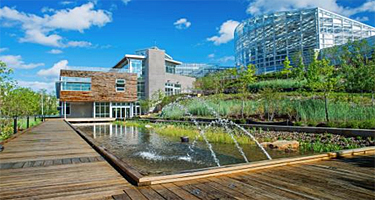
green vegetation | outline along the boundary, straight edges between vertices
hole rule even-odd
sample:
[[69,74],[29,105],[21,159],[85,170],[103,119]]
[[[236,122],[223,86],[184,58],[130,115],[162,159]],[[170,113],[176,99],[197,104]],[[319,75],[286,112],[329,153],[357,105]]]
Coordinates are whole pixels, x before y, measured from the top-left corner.
[[[198,79],[196,83],[196,89],[201,90],[209,105],[219,112],[222,116],[241,120],[266,121],[272,122],[279,121],[288,121],[298,125],[321,126],[375,129],[375,47],[370,45],[365,41],[354,41],[344,46],[332,48],[319,57],[313,52],[307,54],[300,52],[290,58],[286,57],[284,63],[284,68],[281,72],[259,75],[246,81],[241,80],[232,70],[227,70]],[[182,102],[194,116],[211,117],[210,111],[197,101],[192,100]],[[173,118],[182,118],[184,113],[178,109],[168,108],[162,113],[162,117]],[[233,87],[239,84],[243,87]],[[249,66],[250,70],[253,70],[253,66]],[[307,64],[305,60],[311,61]],[[219,91],[214,89],[220,87]]]
[[[280,98],[276,100],[271,98],[278,96],[272,93],[267,97],[245,101],[244,106],[244,112],[245,118],[252,118],[253,120],[264,121],[287,120],[292,121],[301,122],[301,125],[311,125],[315,126],[325,121],[324,100],[320,99],[290,99]],[[357,128],[375,128],[375,107],[370,105],[364,106],[355,105],[345,102],[329,102],[329,107],[330,123],[327,123],[326,126],[333,126]],[[242,101],[237,99],[227,100],[216,100],[214,95],[206,98],[207,104],[217,111],[222,116],[229,118],[239,118],[241,115],[242,105]],[[207,117],[211,116],[209,109],[202,104],[197,100],[189,100],[182,102],[188,109],[191,114],[198,116]],[[177,108],[171,107],[169,108],[165,108],[162,116],[166,118],[177,119],[184,117],[184,112]]]
[[[277,140],[296,140],[300,143],[299,151],[304,152],[316,152],[320,153],[325,152],[331,152],[346,149],[350,149],[373,145],[375,142],[373,138],[363,138],[359,137],[355,138],[351,137],[346,137],[327,133],[325,134],[316,134],[284,132],[266,131],[260,129],[258,130],[254,129],[248,130],[261,142],[273,142]],[[146,125],[150,125],[149,130],[154,131],[159,134],[167,137],[171,137],[177,140],[183,136],[188,136],[192,142],[199,134],[198,130],[193,124],[187,123],[176,123],[172,122],[164,123],[150,123],[146,121],[117,121],[113,123],[120,125],[133,126],[141,128],[145,128]],[[224,129],[220,127],[212,127],[205,132],[206,136],[210,143],[235,144],[228,133],[225,133]],[[245,145],[250,144],[254,145],[254,142],[247,136],[241,135],[235,128],[234,131],[235,137],[239,144]],[[199,137],[197,141],[203,141],[203,137]]]
[[[56,97],[51,94],[48,94],[43,90],[39,92],[36,92],[28,88],[18,86],[16,81],[14,81],[11,77],[13,70],[7,67],[6,64],[0,61],[0,140],[8,139],[14,131],[13,128],[13,119],[19,119],[18,124],[18,129],[24,129],[27,127],[26,120],[27,117],[31,117],[29,125],[30,126],[36,125],[39,121],[34,122],[32,118],[37,115],[42,115],[42,109],[44,115],[53,115],[58,113],[57,108],[57,101]],[[43,102],[43,109],[40,103]]]
[[[197,136],[200,136],[199,132],[196,127],[190,124],[172,123],[154,123],[152,124],[144,122],[138,121],[116,121],[115,124],[131,126],[145,128],[145,125],[149,124],[152,126],[152,130],[161,135],[169,137],[179,138],[183,136],[188,136],[192,142]],[[224,129],[216,127],[212,127],[205,131],[205,135],[210,143],[217,143],[234,144],[233,140],[229,134],[224,132]],[[252,144],[254,143],[249,137],[236,134],[235,138],[239,144]],[[197,140],[199,141],[203,141],[203,137],[198,137]]]

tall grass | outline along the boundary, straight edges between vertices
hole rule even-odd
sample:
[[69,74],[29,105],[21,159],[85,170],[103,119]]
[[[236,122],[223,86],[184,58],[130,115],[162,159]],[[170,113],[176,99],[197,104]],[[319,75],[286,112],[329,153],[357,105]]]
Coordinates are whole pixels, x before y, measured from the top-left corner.
[[[289,116],[290,120],[299,121],[307,124],[311,123],[316,125],[317,124],[325,121],[325,116],[324,101],[320,99],[282,99],[274,101],[275,106],[272,112],[274,112],[276,116]],[[331,121],[336,122],[366,121],[374,127],[366,127],[369,128],[375,128],[375,106],[353,104],[346,102],[330,102],[328,106],[329,110],[329,117]],[[242,101],[234,99],[232,100],[207,100],[207,104],[217,111],[221,116],[228,117],[236,117],[241,115]],[[268,111],[267,102],[261,99],[257,100],[247,100],[244,104],[244,112],[245,116],[250,117],[264,118]],[[206,117],[212,116],[208,108],[199,101],[194,99],[182,102],[192,115]],[[176,107],[169,107],[171,108],[166,108],[162,114],[164,117],[177,119],[184,117],[184,112]]]
[[[202,136],[200,136],[198,129],[190,124],[164,123],[153,123],[149,125],[151,125],[151,129],[157,133],[164,136],[178,138],[184,136],[186,136],[193,140],[197,137],[198,142],[204,140]],[[204,131],[205,135],[210,143],[215,143],[234,144],[234,142],[230,135],[224,131],[224,129],[220,127],[212,127]],[[141,128],[145,128],[145,125],[150,124],[142,121],[115,121],[114,124],[130,126],[133,126]],[[254,142],[247,136],[241,135],[238,133],[234,132],[234,137],[239,144],[253,144]],[[234,128],[233,131],[237,131]]]

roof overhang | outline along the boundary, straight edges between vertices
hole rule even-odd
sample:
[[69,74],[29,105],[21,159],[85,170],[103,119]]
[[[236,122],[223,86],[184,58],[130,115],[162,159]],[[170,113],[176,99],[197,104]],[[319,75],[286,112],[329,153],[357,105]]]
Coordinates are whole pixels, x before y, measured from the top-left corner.
[[123,58],[112,68],[121,68],[121,66],[125,65],[129,62],[128,59],[137,59],[141,60],[146,58],[145,56],[137,55],[126,54],[124,57],[125,58]]
[[180,65],[183,63],[175,60],[168,59],[165,59],[166,62],[169,62],[175,64]]

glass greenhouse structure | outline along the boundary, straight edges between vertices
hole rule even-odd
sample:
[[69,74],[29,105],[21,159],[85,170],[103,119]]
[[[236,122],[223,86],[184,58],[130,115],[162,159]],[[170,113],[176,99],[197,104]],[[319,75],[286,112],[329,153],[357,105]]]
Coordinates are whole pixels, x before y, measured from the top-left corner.
[[257,74],[261,74],[279,71],[283,68],[283,62],[286,56],[290,59],[293,65],[293,57],[300,53],[303,55],[305,63],[309,63],[312,53],[328,47],[345,44],[347,41],[363,39],[375,35],[375,28],[370,26],[348,18],[320,8],[314,8],[301,10],[280,12],[258,16],[244,21],[236,27],[235,34],[235,48],[236,66],[246,66],[250,64],[254,64],[257,70]]

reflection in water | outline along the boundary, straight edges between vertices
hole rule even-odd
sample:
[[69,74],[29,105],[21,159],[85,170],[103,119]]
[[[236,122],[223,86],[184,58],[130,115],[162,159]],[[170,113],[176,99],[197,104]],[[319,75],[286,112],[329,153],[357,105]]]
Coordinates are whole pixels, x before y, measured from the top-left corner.
[[[179,137],[167,137],[159,135],[152,130],[129,126],[124,126],[106,123],[100,123],[102,124],[74,125],[79,129],[84,132],[89,136],[93,138],[98,146],[103,146],[119,158],[128,163],[144,175],[151,174],[168,174],[186,170],[217,166],[216,165],[209,150],[204,143],[198,142],[194,152],[189,151],[189,144],[185,143],[181,143]],[[215,152],[222,165],[241,163],[244,161],[242,156],[233,144],[212,144]],[[249,160],[250,161],[266,160],[267,158],[260,149],[253,145],[241,145]],[[271,156],[274,158],[299,155],[299,152],[286,153],[275,151],[270,151]]]

